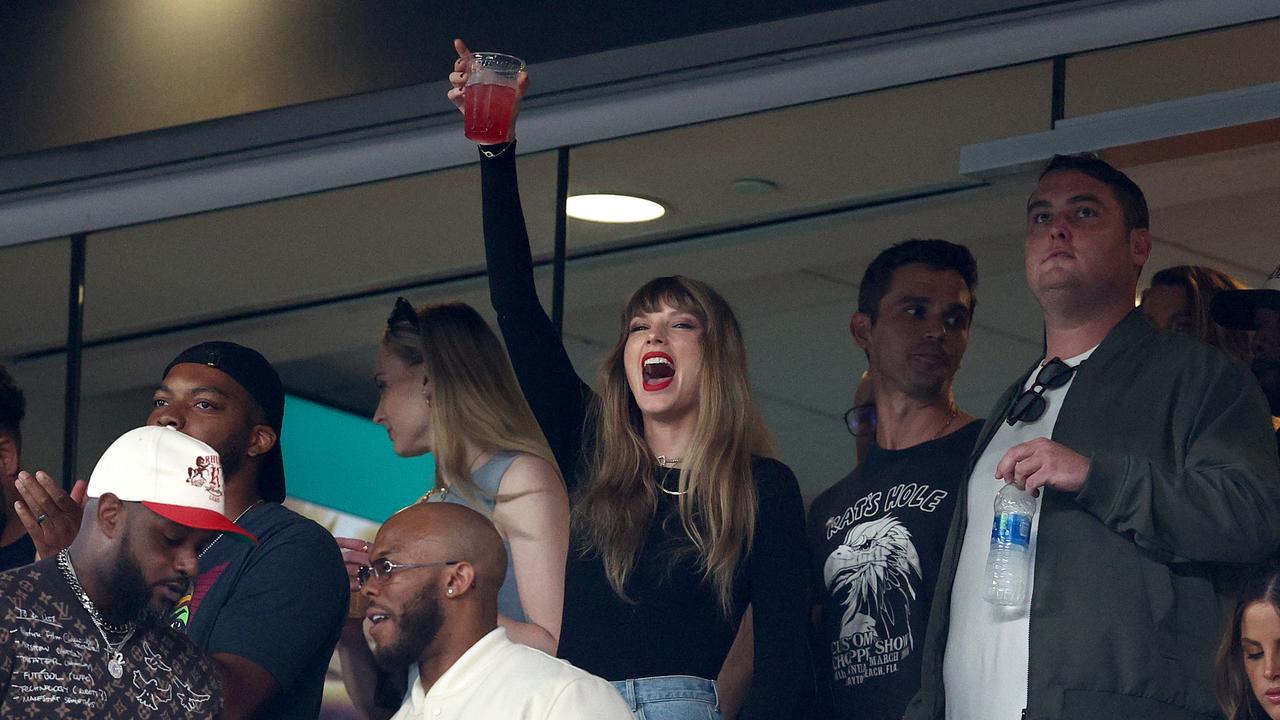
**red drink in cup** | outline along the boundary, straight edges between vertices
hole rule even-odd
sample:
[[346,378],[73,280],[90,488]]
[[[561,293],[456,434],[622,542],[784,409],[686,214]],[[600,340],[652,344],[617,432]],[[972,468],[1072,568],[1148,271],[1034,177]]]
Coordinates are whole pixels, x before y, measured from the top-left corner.
[[466,59],[467,76],[464,109],[466,137],[479,144],[500,144],[510,140],[516,104],[518,75],[525,68],[524,61],[509,55],[485,52],[473,52]]
[[478,144],[499,144],[509,141],[516,100],[516,88],[495,84],[483,83],[470,86],[466,89],[465,102],[465,136]]

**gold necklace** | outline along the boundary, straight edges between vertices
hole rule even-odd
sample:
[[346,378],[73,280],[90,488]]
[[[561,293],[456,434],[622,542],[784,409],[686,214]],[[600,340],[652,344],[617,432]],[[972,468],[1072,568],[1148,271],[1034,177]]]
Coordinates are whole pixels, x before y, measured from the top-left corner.
[[422,496],[419,501],[423,503],[428,502],[434,496],[438,495],[443,500],[448,493],[448,487],[442,484],[434,487]]
[[946,422],[935,435],[932,439],[936,440],[943,434],[958,415],[959,410],[957,405],[951,404],[951,412]]
[[[674,469],[682,463],[683,458],[669,458],[663,454],[656,456],[657,465],[664,469]],[[657,485],[662,492],[673,496],[682,496],[688,493],[688,490],[673,491],[666,488],[663,480],[658,480]]]

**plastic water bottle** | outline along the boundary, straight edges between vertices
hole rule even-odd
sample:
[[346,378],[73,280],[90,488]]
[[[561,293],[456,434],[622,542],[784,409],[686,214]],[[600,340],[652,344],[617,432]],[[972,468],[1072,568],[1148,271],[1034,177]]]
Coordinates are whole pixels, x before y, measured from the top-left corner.
[[1007,484],[997,493],[994,504],[994,516],[989,553],[986,567],[987,581],[984,592],[984,599],[994,604],[1004,606],[1020,606],[1026,601],[1031,560],[1029,547],[1032,520],[1036,510],[1035,498],[1011,484]]

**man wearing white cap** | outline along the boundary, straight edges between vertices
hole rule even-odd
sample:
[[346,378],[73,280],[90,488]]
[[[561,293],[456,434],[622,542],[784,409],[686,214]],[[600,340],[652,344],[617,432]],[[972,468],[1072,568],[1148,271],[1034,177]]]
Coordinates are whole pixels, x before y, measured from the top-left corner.
[[214,664],[185,635],[168,627],[164,619],[196,573],[198,550],[223,531],[253,542],[253,537],[225,517],[219,455],[213,448],[170,427],[144,427],[127,432],[105,452],[91,475],[82,527],[71,547],[45,560],[0,575],[0,717],[121,718],[213,718],[222,708],[222,690]]

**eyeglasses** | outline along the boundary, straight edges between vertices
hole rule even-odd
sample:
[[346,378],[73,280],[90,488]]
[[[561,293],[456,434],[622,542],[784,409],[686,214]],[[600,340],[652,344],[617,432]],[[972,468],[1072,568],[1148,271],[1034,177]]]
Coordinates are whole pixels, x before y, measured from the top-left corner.
[[843,416],[847,430],[855,437],[874,436],[876,427],[876,408],[874,404],[862,404],[849,409]]
[[1034,422],[1042,416],[1047,406],[1047,400],[1043,397],[1046,390],[1060,387],[1070,380],[1078,366],[1071,366],[1056,357],[1042,367],[1038,373],[1031,388],[1023,392],[1014,403],[1006,420],[1011,426],[1020,421],[1029,423]]
[[373,562],[369,565],[361,566],[357,572],[358,587],[362,588],[372,579],[385,579],[394,573],[406,569],[424,568],[443,565],[447,566],[463,562],[458,560],[446,561],[439,561],[427,563],[410,563],[406,564],[396,563],[384,558]]
[[392,311],[388,317],[387,322],[388,328],[392,328],[401,323],[407,323],[416,329],[418,324],[418,318],[417,313],[408,300],[403,297],[398,297]]

